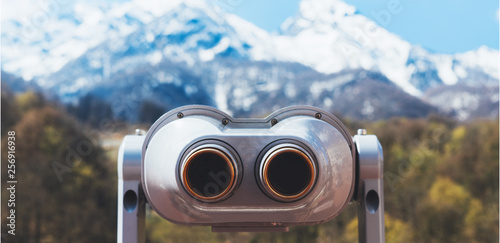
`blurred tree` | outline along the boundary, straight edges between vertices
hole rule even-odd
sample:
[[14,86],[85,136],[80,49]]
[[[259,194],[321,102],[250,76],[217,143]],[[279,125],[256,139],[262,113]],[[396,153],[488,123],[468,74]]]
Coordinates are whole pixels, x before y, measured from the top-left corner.
[[[413,231],[409,225],[401,220],[394,218],[387,214],[385,214],[385,237],[386,243],[413,242]],[[349,242],[354,243],[358,242],[358,219],[354,217],[349,223],[346,228],[346,230],[343,236],[343,242]]]
[[43,107],[48,104],[47,103],[45,98],[41,93],[37,93],[33,91],[27,91],[27,92],[20,94],[16,95],[15,99],[18,107],[21,113],[25,113],[32,109],[35,109]]
[[[438,177],[430,189],[427,196],[417,210],[420,212],[419,223],[417,229],[419,233],[419,237],[422,242],[493,242],[498,240],[498,233],[495,235],[493,227],[487,228],[493,223],[491,219],[489,220],[481,202],[473,197],[464,187],[457,184],[451,180],[445,177]],[[496,230],[498,230],[498,224],[496,224]],[[483,220],[488,220],[485,222],[480,222]]]
[[87,94],[79,99],[78,103],[75,105],[67,105],[67,111],[74,116],[81,122],[95,128],[102,126],[102,122],[105,121],[113,120],[113,115],[111,105],[107,102],[100,98],[96,96],[91,94]]
[[173,224],[165,220],[153,211],[149,210],[146,221],[146,241],[152,243],[169,243],[184,242],[188,243],[191,242],[195,243],[200,242],[214,242],[212,243],[219,242],[226,240],[223,234],[216,234],[212,233],[210,227],[202,226],[186,226]]
[[1,100],[1,115],[2,119],[1,122],[1,128],[2,136],[13,126],[17,123],[20,118],[20,114],[19,109],[16,102],[15,103],[15,98],[14,94],[12,94],[8,88],[9,87],[3,87],[2,85]]
[[[25,113],[17,124],[12,128],[16,133],[16,144],[17,200],[16,206],[17,218],[17,239],[21,242],[112,242],[116,240],[116,177],[101,148],[84,133],[84,129],[60,110],[38,102],[37,95],[28,93],[18,96],[16,101]],[[6,141],[4,138],[2,145],[5,152]]]
[[444,159],[439,168],[440,173],[445,174],[454,180],[460,182],[476,197],[487,197],[491,200],[498,199],[498,194],[499,146],[499,142],[498,138],[499,130],[498,121],[478,121],[466,126],[462,125],[453,130],[450,142],[445,146],[446,152]]

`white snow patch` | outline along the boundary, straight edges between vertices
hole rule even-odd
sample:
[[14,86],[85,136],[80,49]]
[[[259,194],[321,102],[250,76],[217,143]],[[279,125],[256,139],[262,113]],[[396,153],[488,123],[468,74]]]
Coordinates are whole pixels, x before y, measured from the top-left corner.
[[229,114],[230,116],[233,113],[229,110],[228,105],[227,95],[229,92],[230,87],[229,86],[224,84],[223,80],[225,76],[225,72],[222,70],[220,70],[217,75],[217,80],[215,86],[215,100],[217,108]]
[[63,86],[61,92],[66,93],[74,93],[88,86],[89,82],[90,81],[85,78],[80,78],[70,85]]
[[334,104],[333,103],[332,99],[328,98],[325,98],[323,102],[324,106],[326,107],[330,107]]
[[161,62],[161,61],[163,57],[162,52],[157,50],[147,56],[146,55],[146,59],[150,62],[149,63],[153,65],[153,66],[156,65]]
[[210,49],[200,49],[198,53],[198,55],[201,61],[210,61],[214,59],[215,55],[226,50],[230,45],[230,39],[226,37],[223,37],[216,46]]
[[310,91],[313,96],[314,99],[318,99],[321,94],[322,93],[326,91],[329,92],[333,91],[334,88],[353,80],[356,77],[352,74],[347,74],[349,75],[344,75],[330,80],[322,81],[311,81],[312,85],[310,87]]
[[374,116],[373,115],[375,109],[374,107],[369,100],[366,100],[363,104],[363,109],[362,107],[361,114],[362,114],[368,117]]
[[184,88],[184,90],[187,95],[191,95],[197,92],[198,92],[198,88],[196,86],[192,85],[186,85]]
[[454,68],[454,71],[458,78],[463,79],[467,77],[468,75],[467,71],[460,65],[456,65]]
[[461,63],[465,68],[477,69],[481,70],[491,76],[492,78],[499,79],[499,70],[500,60],[499,51],[491,49],[485,46],[483,46],[476,50],[463,53],[454,55]]
[[285,95],[289,98],[294,98],[297,94],[297,92],[295,86],[291,83],[289,83],[285,85]]
[[438,75],[444,83],[449,85],[456,84],[458,80],[458,79],[454,72],[452,67],[453,61],[452,57],[447,55],[441,55],[440,60],[441,61],[436,62],[436,66],[438,71]]

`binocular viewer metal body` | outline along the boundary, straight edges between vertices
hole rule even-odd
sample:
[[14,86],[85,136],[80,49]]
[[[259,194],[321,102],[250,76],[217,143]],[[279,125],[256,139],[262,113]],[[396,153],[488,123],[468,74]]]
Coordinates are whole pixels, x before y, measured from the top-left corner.
[[383,160],[382,149],[376,136],[360,133],[352,138],[344,125],[334,116],[318,108],[306,106],[294,106],[281,109],[262,119],[246,119],[234,118],[214,108],[195,105],[177,108],[167,113],[157,120],[145,135],[141,134],[126,136],[120,148],[118,160],[119,185],[118,198],[118,242],[144,242],[144,214],[146,202],[162,217],[176,224],[212,226],[214,232],[255,231],[287,231],[289,226],[318,224],[334,219],[350,202],[359,201],[358,211],[360,242],[384,242],[382,167]]

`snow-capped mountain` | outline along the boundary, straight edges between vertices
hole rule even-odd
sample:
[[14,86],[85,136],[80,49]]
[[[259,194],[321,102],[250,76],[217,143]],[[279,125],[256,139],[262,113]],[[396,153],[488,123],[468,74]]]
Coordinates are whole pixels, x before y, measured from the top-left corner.
[[298,15],[285,21],[282,26],[282,34],[275,36],[269,41],[263,42],[256,39],[251,44],[256,46],[265,45],[267,55],[253,55],[258,60],[273,60],[298,62],[311,67],[320,72],[329,74],[348,69],[360,69],[380,72],[407,92],[413,95],[420,96],[428,89],[443,84],[449,85],[473,79],[479,74],[485,76],[480,80],[498,82],[499,76],[499,65],[498,50],[492,50],[486,47],[482,47],[478,50],[456,55],[433,54],[418,46],[413,46],[396,35],[389,32],[370,19],[357,13],[355,7],[351,6],[340,0],[303,0],[300,4],[300,11]]
[[[460,85],[460,93],[468,97],[481,95],[475,87],[481,85],[498,93],[498,51],[483,47],[477,50],[453,55],[431,53],[420,47],[412,45],[384,29],[371,20],[357,13],[354,7],[339,0],[302,0],[299,13],[284,22],[280,33],[269,33],[242,19],[202,0],[186,1],[134,1],[109,3],[75,1],[46,14],[48,18],[28,35],[26,31],[37,22],[14,18],[2,22],[2,70],[36,81],[42,87],[50,90],[67,102],[75,102],[82,96],[89,93],[97,94],[113,103],[115,115],[136,109],[144,99],[152,99],[160,105],[173,106],[190,103],[203,103],[213,105],[234,114],[261,115],[271,111],[275,105],[306,104],[316,105],[357,118],[378,119],[398,115],[417,117],[436,111],[435,106],[443,112],[465,119],[476,114],[472,111],[458,113],[459,108],[440,103],[440,97],[450,96],[450,90],[442,87]],[[492,97],[486,107],[496,107],[489,117],[498,115],[498,99]],[[124,107],[124,97],[130,98],[132,92],[135,100]]]
[[[13,4],[24,5],[22,4],[32,5],[33,11],[17,16],[8,13],[14,10],[4,6],[2,10],[2,22],[2,69],[21,76],[27,80],[36,79],[40,81],[45,79],[40,79],[60,69],[70,61],[82,55],[88,50],[112,38],[123,38],[134,32],[139,28],[153,21],[181,3],[181,0],[160,1],[152,0],[135,0],[121,3],[91,0],[93,1],[21,1]],[[193,4],[204,4],[199,1],[189,1]]]
[[[97,46],[90,49],[83,55],[67,63],[63,69],[42,79],[47,88],[55,88],[57,93],[63,94],[68,97],[75,93],[77,99],[80,94],[85,93],[96,85],[108,80],[113,76],[129,74],[139,68],[145,68],[157,65],[165,59],[173,63],[179,63],[193,69],[193,74],[201,74],[194,67],[200,63],[210,61],[217,57],[222,57],[240,59],[248,59],[247,49],[250,47],[237,34],[233,28],[220,19],[214,9],[208,8],[204,5],[192,6],[181,3],[171,9],[164,15],[155,19],[148,24],[140,27],[134,32],[124,37],[113,37]],[[154,77],[160,82],[171,82],[172,75],[161,72]],[[72,82],[67,81],[78,77]],[[177,81],[182,83],[182,79]]]

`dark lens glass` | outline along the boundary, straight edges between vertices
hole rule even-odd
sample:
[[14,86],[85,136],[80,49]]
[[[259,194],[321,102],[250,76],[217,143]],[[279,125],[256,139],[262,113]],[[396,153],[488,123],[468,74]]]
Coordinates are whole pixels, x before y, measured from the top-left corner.
[[311,182],[313,172],[309,161],[301,154],[297,151],[286,151],[278,154],[269,162],[267,174],[270,186],[278,193],[284,196],[292,196],[297,195],[304,191],[308,187]]
[[218,196],[224,192],[230,185],[233,174],[230,162],[221,152],[210,149],[206,149],[198,152],[189,158],[188,164],[186,168],[187,172],[185,176],[189,186],[193,192],[200,196],[209,198]]

